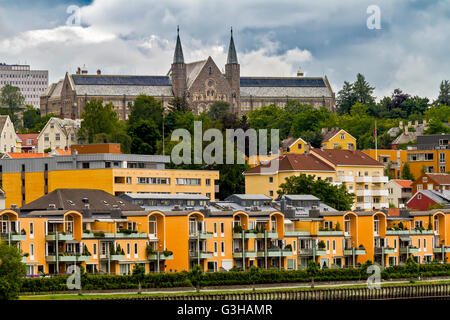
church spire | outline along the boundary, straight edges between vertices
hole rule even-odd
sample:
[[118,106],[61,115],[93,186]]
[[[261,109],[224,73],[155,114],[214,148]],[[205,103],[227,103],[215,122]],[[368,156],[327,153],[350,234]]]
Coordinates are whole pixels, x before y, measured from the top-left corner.
[[179,35],[179,26],[177,26],[177,40],[174,54],[173,63],[176,64],[180,63],[182,64],[184,63],[184,59],[183,54],[181,43]]
[[233,36],[233,31],[231,27],[231,35],[229,47],[227,60],[227,64],[238,64],[237,56],[234,43]]

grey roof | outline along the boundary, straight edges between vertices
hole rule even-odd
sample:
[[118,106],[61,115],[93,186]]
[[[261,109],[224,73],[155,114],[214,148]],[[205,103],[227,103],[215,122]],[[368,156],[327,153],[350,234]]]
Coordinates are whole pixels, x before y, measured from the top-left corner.
[[161,199],[188,200],[209,200],[209,198],[202,194],[190,194],[184,193],[172,194],[168,194],[146,193],[125,193],[124,196],[127,196],[133,199]]
[[429,198],[439,203],[448,204],[450,204],[450,191],[446,190],[439,191],[431,190],[421,190],[417,192],[423,194]]
[[290,97],[300,97],[323,98],[321,97],[331,98],[332,94],[327,87],[305,87],[301,86],[297,87],[291,86],[275,86],[271,87],[253,86],[241,86],[240,91],[240,97],[284,97],[282,98]]
[[230,41],[228,54],[227,59],[227,64],[238,64],[238,61],[235,47],[233,38],[232,29],[231,30],[231,36]]
[[125,75],[81,75],[75,74],[71,76],[75,85],[105,85],[107,86],[112,85],[135,86],[171,86],[171,82],[170,77],[166,76],[147,76]]
[[179,35],[179,30],[177,27],[177,38],[175,50],[174,54],[173,63],[184,63],[184,58],[181,43]]
[[172,87],[171,85],[164,86],[156,85],[151,86],[129,85],[115,85],[76,85],[75,89],[78,95],[99,96],[105,95],[110,96],[137,96],[141,94],[144,94],[152,96],[162,96],[171,97],[173,96]]
[[285,198],[291,200],[320,200],[320,199],[313,195],[305,194],[301,194],[303,195],[283,195],[282,198]]
[[21,213],[29,212],[38,210],[47,210],[51,204],[55,205],[55,210],[75,210],[80,211],[85,209],[85,204],[83,199],[88,199],[89,207],[92,212],[100,212],[107,213],[116,208],[125,211],[139,211],[144,209],[118,197],[112,195],[102,190],[90,189],[57,189],[25,205],[20,208]]
[[324,78],[301,77],[240,77],[240,86],[243,87],[327,87],[323,79]]
[[189,89],[193,83],[206,63],[208,61],[206,60],[200,60],[202,61],[198,61],[186,64],[187,85]]
[[225,201],[229,201],[230,198],[234,196],[240,199],[245,200],[267,200],[271,201],[272,199],[272,198],[266,195],[262,194],[233,194],[225,199]]
[[62,216],[67,212],[70,210],[36,210],[28,213],[27,212],[27,216],[50,217],[48,216]]

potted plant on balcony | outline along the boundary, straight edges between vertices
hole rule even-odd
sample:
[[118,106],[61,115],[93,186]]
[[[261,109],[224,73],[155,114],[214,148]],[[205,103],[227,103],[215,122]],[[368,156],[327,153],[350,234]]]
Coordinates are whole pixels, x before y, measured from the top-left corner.
[[324,241],[322,240],[320,240],[318,244],[318,248],[322,250],[324,250],[326,246]]
[[21,235],[26,235],[26,233],[25,229],[22,229],[21,231]]
[[335,231],[341,231],[340,223],[338,222],[337,222],[335,227]]
[[242,231],[242,226],[238,225],[235,225],[233,228],[233,233],[241,233]]
[[146,254],[147,258],[148,258],[153,255],[157,254],[157,251],[155,250],[154,249],[151,245],[147,245],[146,248]]
[[88,249],[86,245],[87,244],[84,244],[83,251],[82,255],[85,256],[91,256],[91,254]]
[[163,255],[166,257],[173,255],[173,252],[166,249],[166,250],[163,251]]

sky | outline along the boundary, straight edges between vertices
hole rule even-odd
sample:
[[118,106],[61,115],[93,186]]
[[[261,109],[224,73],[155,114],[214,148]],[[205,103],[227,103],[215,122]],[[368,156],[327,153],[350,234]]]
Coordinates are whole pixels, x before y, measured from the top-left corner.
[[316,1],[290,0],[229,0],[225,1],[207,0],[75,0],[69,1],[33,0],[0,0],[0,62],[30,64],[32,69],[49,69],[50,84],[62,78],[66,72],[74,73],[77,67],[85,65],[91,74],[99,69],[105,74],[167,75],[173,57],[177,24],[179,26],[185,61],[190,62],[212,57],[220,69],[224,68],[232,26],[242,76],[295,76],[299,67],[309,76],[327,76],[336,94],[342,87],[344,81],[354,82],[358,73],[362,73],[374,88],[377,100],[390,95],[397,87],[409,94],[435,99],[439,92],[439,85],[442,80],[450,80],[450,0],[379,0]]

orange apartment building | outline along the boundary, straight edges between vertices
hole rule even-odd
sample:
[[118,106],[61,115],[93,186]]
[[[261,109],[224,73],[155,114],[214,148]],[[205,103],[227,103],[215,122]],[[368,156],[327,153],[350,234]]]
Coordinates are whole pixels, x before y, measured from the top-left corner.
[[398,211],[390,215],[386,211],[356,211],[338,212],[311,195],[287,195],[275,201],[264,195],[233,195],[223,201],[211,202],[206,196],[187,194],[125,194],[120,197],[115,197],[101,190],[59,189],[28,204],[20,209],[6,209],[0,212],[0,233],[3,240],[21,248],[29,275],[65,273],[70,265],[83,266],[89,273],[129,274],[137,263],[144,265],[147,272],[171,272],[189,270],[195,265],[200,265],[206,271],[225,271],[235,267],[246,269],[253,265],[260,267],[293,270],[304,269],[309,261],[314,260],[322,267],[341,267],[358,266],[369,259],[385,266],[403,264],[410,255],[420,264],[434,260],[445,261],[450,253],[448,218],[450,211],[445,209],[420,212]]

